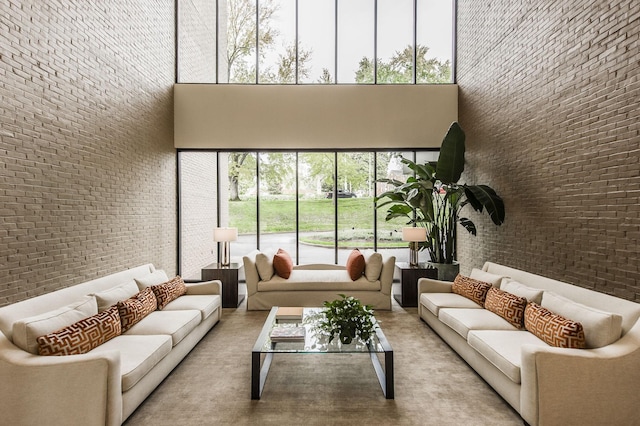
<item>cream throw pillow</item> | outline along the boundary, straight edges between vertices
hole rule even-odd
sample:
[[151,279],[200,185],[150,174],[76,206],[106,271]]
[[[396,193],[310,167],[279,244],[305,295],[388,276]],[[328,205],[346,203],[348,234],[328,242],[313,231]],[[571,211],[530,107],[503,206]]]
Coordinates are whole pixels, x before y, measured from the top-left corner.
[[470,277],[476,280],[488,283],[494,287],[498,288],[500,287],[500,283],[504,277],[500,275],[492,274],[477,268],[473,268],[471,272]]
[[380,277],[382,270],[383,263],[382,254],[374,252],[368,256],[365,253],[365,267],[364,274],[367,280],[371,282],[377,281]]
[[156,271],[143,277],[139,278],[135,278],[136,283],[139,288],[139,291],[145,288],[150,286],[157,285],[167,282],[169,279],[166,273],[162,270],[156,270]]
[[13,324],[13,343],[20,348],[33,354],[38,354],[38,344],[36,338],[53,332],[59,330],[98,313],[96,298],[92,296],[86,296],[79,301],[52,311],[19,320]]
[[555,313],[582,324],[585,336],[587,348],[597,348],[606,346],[616,341],[620,338],[622,331],[622,315],[611,313],[599,310],[573,301],[551,292],[544,292],[542,299],[542,306]]
[[126,300],[136,294],[140,291],[135,281],[133,279],[122,284],[107,290],[93,294],[97,300],[98,312],[101,312],[116,304],[120,301]]
[[543,290],[529,287],[516,281],[508,281],[501,286],[502,290],[518,296],[526,298],[528,302],[533,302],[539,305],[541,303],[543,292]]
[[255,263],[259,276],[262,281],[270,281],[274,274],[274,269],[272,259],[271,257],[264,253],[257,253],[255,257]]

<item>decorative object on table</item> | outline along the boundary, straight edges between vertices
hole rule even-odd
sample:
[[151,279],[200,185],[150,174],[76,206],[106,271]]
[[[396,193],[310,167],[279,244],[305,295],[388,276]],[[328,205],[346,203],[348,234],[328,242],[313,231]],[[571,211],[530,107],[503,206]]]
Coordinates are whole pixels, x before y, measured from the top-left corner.
[[402,230],[402,240],[408,242],[410,251],[409,262],[411,266],[417,266],[419,262],[418,261],[419,243],[426,241],[426,229],[423,227],[404,227]]
[[471,235],[476,235],[476,228],[473,222],[465,217],[460,217],[461,209],[469,203],[478,213],[486,210],[494,224],[501,225],[505,218],[504,202],[494,190],[486,185],[470,185],[457,183],[464,169],[465,135],[458,123],[453,122],[443,140],[437,162],[428,162],[424,164],[417,164],[404,158],[400,161],[414,171],[415,176],[411,176],[404,182],[392,179],[379,179],[378,182],[386,183],[395,187],[376,198],[376,202],[387,199],[376,208],[387,208],[386,221],[400,217],[408,219],[407,223],[425,227],[427,236],[427,240],[419,244],[421,249],[427,248],[431,262],[438,269],[439,279],[453,280],[457,274],[459,267],[455,261],[456,223],[460,223]]
[[277,326],[272,329],[270,334],[270,338],[272,342],[304,342],[306,333],[306,329],[301,326]]
[[220,262],[222,266],[229,266],[230,262],[230,241],[237,241],[237,228],[220,227],[214,229],[214,241],[218,242],[222,242],[222,253],[221,262]]
[[319,327],[330,334],[329,339],[329,344],[337,336],[342,344],[350,344],[354,338],[358,337],[365,342],[369,341],[373,335],[377,326],[373,313],[373,308],[369,305],[364,305],[357,299],[351,296],[348,297],[343,294],[338,294],[342,299],[337,299],[331,302],[325,300],[324,305],[323,317],[319,323]]
[[278,307],[276,315],[276,322],[287,321],[301,321],[303,317],[303,307]]

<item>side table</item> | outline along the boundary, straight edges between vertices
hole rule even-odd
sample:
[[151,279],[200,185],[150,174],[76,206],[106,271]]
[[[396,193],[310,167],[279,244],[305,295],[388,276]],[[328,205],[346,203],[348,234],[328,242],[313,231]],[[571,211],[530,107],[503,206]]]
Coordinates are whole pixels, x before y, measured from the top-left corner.
[[404,307],[417,307],[418,305],[417,283],[419,278],[427,278],[438,279],[438,270],[426,263],[420,263],[416,266],[412,266],[407,262],[396,262],[396,268],[401,272],[401,281],[399,286],[394,286],[394,297],[399,304]]
[[237,308],[244,299],[245,294],[238,292],[238,279],[239,271],[243,268],[243,264],[237,263],[232,263],[228,266],[224,266],[219,263],[213,263],[201,269],[201,277],[203,281],[218,280],[222,281],[222,308]]

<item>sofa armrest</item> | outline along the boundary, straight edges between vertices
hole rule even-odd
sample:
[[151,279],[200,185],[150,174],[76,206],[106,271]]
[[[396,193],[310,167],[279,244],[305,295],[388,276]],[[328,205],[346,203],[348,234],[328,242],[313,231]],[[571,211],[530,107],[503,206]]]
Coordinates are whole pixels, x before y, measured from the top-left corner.
[[640,324],[636,323],[634,327],[618,341],[605,347],[594,349],[572,349],[526,345],[522,347],[522,362],[521,371],[522,383],[520,412],[525,421],[532,425],[563,424],[628,424],[640,418],[640,406],[637,402],[637,396],[640,392]]
[[381,293],[391,296],[393,280],[393,276],[395,271],[395,256],[390,256],[383,261],[382,269],[380,275]]
[[420,278],[418,281],[418,299],[421,293],[452,293],[452,282],[447,281],[443,281],[427,278]]
[[120,355],[117,351],[104,352],[99,354],[88,354],[64,356],[37,356],[22,350],[11,343],[5,336],[0,334],[0,408],[3,423],[17,425],[50,424],[79,425],[120,425],[122,421],[122,401]]
[[211,281],[202,282],[194,283],[190,283],[186,284],[187,290],[187,295],[222,295],[222,285],[221,281],[217,280],[213,280]]

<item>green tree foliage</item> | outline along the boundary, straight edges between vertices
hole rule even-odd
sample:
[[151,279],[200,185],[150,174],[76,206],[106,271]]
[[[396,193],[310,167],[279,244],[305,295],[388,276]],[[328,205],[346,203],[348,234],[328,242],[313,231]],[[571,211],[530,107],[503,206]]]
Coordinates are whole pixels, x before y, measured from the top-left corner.
[[[404,50],[396,52],[388,62],[384,62],[378,58],[377,67],[378,76],[377,83],[382,84],[409,84],[413,82],[413,48],[410,44]],[[418,45],[416,49],[416,60],[418,72],[416,78],[417,83],[451,83],[451,66],[450,61],[441,62],[434,58],[427,59],[427,55],[429,48],[425,46]],[[362,84],[374,84],[374,63],[372,59],[363,56],[359,64],[359,68],[356,72],[356,82]]]
[[260,175],[261,183],[265,185],[269,194],[274,195],[282,194],[285,189],[294,189],[295,164],[295,154],[291,153],[286,153],[273,152],[269,153],[260,153]]

